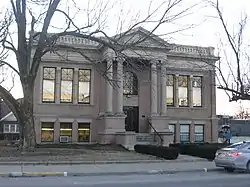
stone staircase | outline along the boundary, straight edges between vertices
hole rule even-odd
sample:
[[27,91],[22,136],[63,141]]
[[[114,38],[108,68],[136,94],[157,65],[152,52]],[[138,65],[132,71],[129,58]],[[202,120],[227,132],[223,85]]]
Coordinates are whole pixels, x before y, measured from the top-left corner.
[[136,144],[154,144],[154,145],[158,143],[154,141],[154,135],[147,133],[137,133],[136,138]]

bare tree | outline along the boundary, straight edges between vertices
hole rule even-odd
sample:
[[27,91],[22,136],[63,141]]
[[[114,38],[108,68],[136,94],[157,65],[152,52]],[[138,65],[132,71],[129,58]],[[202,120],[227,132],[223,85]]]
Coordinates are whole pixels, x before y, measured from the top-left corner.
[[217,71],[218,83],[218,89],[225,90],[230,102],[232,101],[245,100],[250,100],[250,73],[249,69],[250,65],[249,46],[244,38],[246,31],[247,22],[248,18],[246,14],[243,14],[236,28],[235,26],[233,32],[230,31],[230,27],[228,26],[227,21],[223,14],[222,8],[220,7],[219,0],[216,0],[216,2],[208,1],[216,11],[223,30],[223,34],[226,38],[226,41],[220,41],[219,53],[224,57],[219,60],[216,67]]
[[240,103],[240,107],[237,113],[235,113],[234,118],[235,119],[249,119],[250,118],[250,114],[248,110],[247,109],[243,107],[242,103]]
[[[2,86],[0,86],[0,96],[12,111],[19,123],[20,127],[21,146],[24,150],[29,151],[33,150],[36,143],[33,114],[33,96],[34,84],[42,57],[48,52],[57,53],[61,49],[77,52],[91,62],[94,61],[85,55],[81,48],[74,46],[61,45],[57,40],[62,36],[74,36],[79,38],[91,40],[103,46],[111,49],[115,52],[116,56],[124,56],[123,51],[133,47],[143,42],[149,37],[154,36],[155,31],[163,24],[170,23],[190,14],[190,11],[196,4],[190,6],[184,9],[177,9],[175,12],[174,8],[184,3],[184,0],[167,0],[155,8],[149,6],[147,15],[143,18],[135,17],[131,20],[129,25],[125,26],[122,16],[117,24],[116,34],[113,38],[105,31],[106,17],[113,16],[107,14],[107,4],[102,1],[97,1],[94,8],[85,7],[81,7],[73,0],[10,0],[11,8],[3,16],[0,27],[0,40],[3,51],[12,52],[16,58],[18,69],[15,69],[8,61],[2,60],[0,62],[10,68],[19,76],[23,90],[23,98],[22,102],[17,102],[15,98]],[[128,35],[131,31],[137,27],[146,25],[151,23],[151,31],[144,36],[136,39],[132,37],[125,41],[123,36]],[[83,24],[75,23],[76,13],[65,12],[61,5],[70,4],[77,10],[85,10],[86,15],[83,20],[88,20]],[[60,32],[54,33],[48,33],[50,28],[58,27],[51,24],[53,17],[58,13],[67,20],[64,28],[60,28]],[[39,14],[32,10],[32,7],[42,7],[43,12]],[[10,33],[14,25],[17,29],[17,33]],[[16,38],[16,44],[11,38]],[[67,7],[68,11],[73,7]],[[179,30],[185,30],[191,26]],[[159,11],[160,8],[165,11]]]

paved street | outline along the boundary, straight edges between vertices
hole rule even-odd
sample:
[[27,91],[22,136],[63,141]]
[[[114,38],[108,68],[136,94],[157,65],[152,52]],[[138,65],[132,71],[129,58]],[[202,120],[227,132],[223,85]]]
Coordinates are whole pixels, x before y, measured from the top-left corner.
[[80,173],[115,173],[113,172],[119,173],[130,172],[151,171],[155,170],[174,171],[180,171],[201,169],[205,168],[210,169],[214,169],[215,167],[214,163],[212,162],[205,161],[201,162],[202,161],[198,162],[173,162],[151,163],[145,163],[123,164],[99,164],[65,165],[34,165],[36,166],[28,165],[23,165],[25,166],[17,165],[0,165],[0,173],[5,172],[59,172]]
[[60,177],[48,178],[50,177],[42,178],[2,178],[1,180],[0,187],[58,187],[82,187],[86,186],[99,187],[150,187],[154,186],[159,187],[164,187],[168,186],[175,187],[220,187],[224,186],[228,187],[245,186],[250,186],[249,174],[238,173],[230,174],[223,172],[217,172],[205,173],[199,172],[201,173],[184,173],[180,174],[160,175],[138,175],[122,176],[118,176],[80,177]]

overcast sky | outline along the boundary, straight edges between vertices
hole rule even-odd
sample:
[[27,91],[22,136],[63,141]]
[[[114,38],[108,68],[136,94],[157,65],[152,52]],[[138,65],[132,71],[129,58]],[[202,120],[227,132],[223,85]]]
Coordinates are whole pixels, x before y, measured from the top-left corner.
[[[173,24],[166,24],[161,26],[157,32],[160,34],[164,34],[177,28],[185,27],[188,24],[197,22],[198,26],[194,28],[177,34],[164,36],[164,38],[170,42],[175,42],[175,43],[191,45],[213,46],[217,49],[220,39],[225,39],[225,37],[220,24],[216,18],[212,18],[215,14],[214,10],[210,8],[205,8],[197,7],[194,14],[183,18]],[[147,14],[150,1],[148,0],[110,0],[109,5],[109,9],[105,14],[107,17],[105,30],[109,33],[115,33],[118,18],[118,14],[121,14],[121,7],[123,7],[122,17],[121,19],[125,21],[125,25],[130,23],[132,18],[135,14],[139,14],[141,18]],[[227,23],[232,31],[235,26],[237,26],[238,21],[242,13],[250,12],[250,0],[220,0],[220,3],[223,8],[223,13],[227,21]],[[232,115],[239,110],[239,103],[229,103],[228,98],[224,92],[225,91],[217,90],[217,114],[228,114]],[[186,4],[191,3],[195,4],[199,0],[186,0],[185,3],[180,6],[172,10],[177,11],[192,4]],[[16,85],[12,92],[15,97],[21,97],[20,85]],[[52,24],[60,25],[63,20],[60,14],[53,19]],[[85,20],[86,16],[84,15],[78,15],[76,18],[77,23],[81,24]],[[3,10],[9,4],[9,0],[0,0],[0,6]],[[152,0],[152,9],[162,3],[164,0]],[[87,1],[79,0],[75,0],[76,3],[80,5],[83,10]],[[250,37],[249,27],[245,39],[249,41]],[[244,107],[250,109],[249,102],[243,102]],[[163,9],[163,8],[159,10],[159,16]],[[41,10],[35,9],[37,13]],[[94,4],[95,0],[90,3]],[[110,8],[112,4],[114,8]],[[14,64],[15,59],[12,59]]]

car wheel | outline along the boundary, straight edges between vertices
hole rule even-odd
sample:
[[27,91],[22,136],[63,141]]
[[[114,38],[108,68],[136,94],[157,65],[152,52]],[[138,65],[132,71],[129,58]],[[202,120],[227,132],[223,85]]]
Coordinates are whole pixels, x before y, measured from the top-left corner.
[[235,168],[231,168],[226,167],[224,168],[227,172],[231,173],[234,172]]
[[249,160],[246,166],[246,171],[249,172],[250,172],[250,162]]

